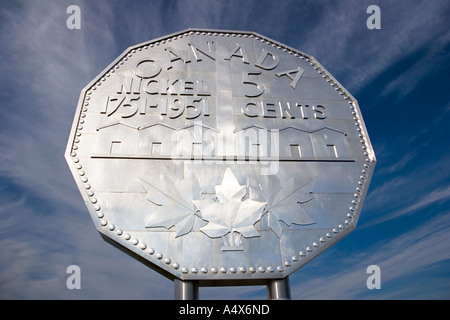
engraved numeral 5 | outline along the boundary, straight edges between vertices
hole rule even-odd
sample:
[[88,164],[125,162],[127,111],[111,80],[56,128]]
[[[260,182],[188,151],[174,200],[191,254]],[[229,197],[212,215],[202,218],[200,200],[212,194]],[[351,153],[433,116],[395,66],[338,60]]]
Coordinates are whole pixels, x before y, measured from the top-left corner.
[[255,76],[261,74],[260,70],[256,72],[255,71],[251,71],[249,72],[243,72],[243,84],[246,85],[251,85],[250,93],[246,91],[245,96],[248,97],[257,97],[263,94],[264,90],[264,87],[256,82],[249,79],[250,76]]

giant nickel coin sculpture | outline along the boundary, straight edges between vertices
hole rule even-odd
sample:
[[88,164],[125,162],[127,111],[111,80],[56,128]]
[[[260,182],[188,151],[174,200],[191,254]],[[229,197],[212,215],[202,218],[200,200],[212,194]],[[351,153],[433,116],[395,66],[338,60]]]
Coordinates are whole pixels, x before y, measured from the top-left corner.
[[66,152],[66,159],[96,227],[104,239],[171,279],[186,281],[226,281],[237,283],[254,283],[287,277],[355,229],[376,161],[357,100],[313,57],[256,33],[245,32],[191,29],[130,47],[93,80],[81,93]]

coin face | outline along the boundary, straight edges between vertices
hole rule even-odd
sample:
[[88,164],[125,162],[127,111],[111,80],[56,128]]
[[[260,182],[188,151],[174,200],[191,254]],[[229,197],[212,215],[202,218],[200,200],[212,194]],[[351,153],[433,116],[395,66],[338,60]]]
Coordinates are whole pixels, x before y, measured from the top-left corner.
[[341,239],[355,228],[376,161],[357,101],[312,57],[256,33],[212,30],[187,30],[131,47],[122,54],[82,91],[66,152],[67,161],[96,226],[103,238],[168,277],[186,280],[205,280],[256,281],[286,277]]

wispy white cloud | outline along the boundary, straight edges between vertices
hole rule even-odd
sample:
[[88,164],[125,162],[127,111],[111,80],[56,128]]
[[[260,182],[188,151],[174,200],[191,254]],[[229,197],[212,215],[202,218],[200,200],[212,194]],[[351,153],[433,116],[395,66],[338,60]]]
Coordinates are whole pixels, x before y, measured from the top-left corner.
[[[190,27],[237,29],[255,31],[273,38],[287,41],[289,45],[314,56],[351,91],[358,91],[405,57],[427,46],[430,38],[435,39],[419,61],[385,87],[383,95],[399,91],[406,94],[414,90],[431,63],[448,57],[441,51],[448,43],[448,3],[438,1],[405,5],[399,2],[382,2],[382,31],[369,31],[365,26],[367,2],[284,1],[280,2],[243,1],[160,1],[127,3],[119,1],[78,1],[82,15],[82,30],[66,29],[67,8],[73,1],[24,1],[15,6],[2,5],[0,37],[4,45],[0,48],[2,76],[0,80],[2,104],[0,108],[0,175],[3,184],[18,192],[18,196],[10,199],[7,187],[0,190],[0,204],[2,257],[0,261],[0,298],[47,299],[59,298],[118,299],[172,299],[173,289],[171,282],[103,242],[94,227],[67,168],[63,155],[80,90],[128,46]],[[325,273],[314,273],[308,265],[305,270],[311,274],[311,279],[303,279],[303,272],[293,276],[291,283],[294,298],[352,298],[364,295],[367,264],[379,264],[382,268],[384,284],[402,278],[404,272],[414,274],[448,258],[445,235],[448,230],[449,216],[445,214],[385,243],[370,246],[367,250],[337,261],[338,271],[314,262]],[[365,227],[375,228],[388,219],[401,217],[448,199],[450,189],[437,183],[446,176],[447,161],[441,159],[436,163],[408,175],[392,178],[371,191],[367,200],[369,211],[382,212],[384,216]],[[237,299],[264,294],[264,288],[250,287],[238,291],[205,289],[208,297]],[[79,264],[82,271],[82,288],[80,292],[70,291],[64,286],[67,276],[65,269],[70,264]],[[412,163],[419,150],[415,150],[384,169],[385,173],[392,174]],[[383,295],[394,297],[402,296],[391,291]],[[418,198],[414,196],[425,189],[429,192]],[[438,177],[429,175],[436,170],[442,174]],[[404,200],[395,202],[400,193]],[[417,188],[414,181],[423,181]]]
[[[447,18],[450,11],[450,6],[446,1],[422,2],[384,2],[375,3],[368,1],[356,1],[347,0],[331,4],[326,1],[321,2],[323,8],[311,23],[305,23],[297,38],[303,40],[295,45],[300,49],[314,56],[351,92],[355,94],[369,83],[400,61],[424,47],[430,46],[422,60],[418,62],[384,88],[383,95],[400,89],[404,95],[410,92],[437,61],[445,58],[446,54],[443,50],[449,42]],[[366,12],[367,7],[372,4],[378,4],[381,11],[381,30],[369,30],[366,26],[366,21],[369,16]]]
[[[436,136],[435,132],[439,132],[440,131],[435,129],[446,129],[447,127],[446,123],[450,114],[450,102],[447,102],[447,104],[443,106],[436,106],[436,111],[440,110],[440,112],[436,113],[432,120],[427,125],[422,127],[419,131],[414,133],[408,140],[408,144],[417,144],[421,140],[426,140],[420,145],[419,143],[419,148],[427,145],[434,140]],[[443,149],[444,152],[448,150]]]
[[[391,159],[391,165],[387,165],[375,170],[375,174],[374,179],[381,181],[370,189],[364,207],[364,213],[369,216],[368,219],[364,219],[360,227],[364,228],[373,226],[377,224],[392,220],[397,219],[403,216],[412,215],[424,208],[448,200],[450,196],[450,190],[446,182],[450,176],[446,168],[448,164],[448,159],[445,152],[431,161],[424,162],[420,159],[416,159],[421,154],[426,153],[426,145],[413,150],[403,155],[401,154],[385,155],[386,159]],[[399,161],[394,159],[400,157]]]
[[[100,59],[98,55],[88,52],[89,33],[68,30],[66,26],[66,7],[64,3],[29,2],[19,10],[9,11],[5,8],[1,11],[4,17],[3,23],[9,27],[0,29],[0,36],[3,43],[9,44],[1,49],[6,55],[1,67],[5,67],[1,82],[2,88],[9,88],[2,93],[8,103],[0,108],[2,131],[0,138],[0,148],[9,151],[0,153],[0,174],[10,179],[24,188],[52,201],[58,201],[67,206],[74,200],[79,201],[73,195],[67,194],[67,190],[73,190],[63,155],[79,93],[82,87],[87,84],[94,72],[99,70],[96,60]],[[109,29],[102,28],[97,35],[103,45],[113,46],[113,41]],[[88,22],[83,21],[82,28],[89,29]],[[89,14],[89,10],[85,10],[83,17]]]
[[417,156],[417,152],[415,151],[411,151],[407,153],[403,156],[403,157],[393,162],[391,165],[382,167],[383,168],[378,169],[376,174],[379,175],[389,174],[391,173],[398,172],[402,169],[412,160]]
[[[337,258],[329,258],[329,264],[325,266],[326,261],[314,263],[311,267],[307,266],[303,275],[301,269],[296,277],[296,283],[292,288],[293,295],[299,299],[400,299],[404,297],[412,297],[411,293],[405,295],[404,291],[412,286],[412,282],[421,281],[419,276],[411,280],[411,277],[433,268],[438,264],[443,263],[450,258],[447,242],[447,236],[450,229],[450,213],[444,213],[425,222],[420,226],[382,243],[376,243],[370,246],[362,252],[350,253],[349,257]],[[366,270],[369,265],[378,265],[381,270],[381,289],[370,291],[365,284],[368,277]],[[447,299],[450,293],[450,289],[447,285],[441,292],[435,292],[434,299]],[[322,271],[326,276],[321,276]],[[394,281],[397,285],[393,286]]]
[[[450,33],[446,32],[446,33],[435,35],[431,35],[437,37],[422,45],[427,46],[424,49],[423,57],[385,86],[380,95],[387,95],[395,93],[398,99],[405,96],[415,89],[418,84],[424,79],[423,76],[431,71],[439,68],[448,58],[449,54],[444,48],[450,43]],[[420,50],[420,44],[418,44],[416,49]]]
[[433,204],[442,202],[450,200],[450,186],[435,189],[429,192],[418,198],[415,198],[413,203],[404,206],[400,209],[393,211],[389,210],[388,214],[381,215],[380,217],[371,219],[370,222],[365,223],[364,226],[365,228],[382,223],[387,221],[396,219],[403,216],[415,214],[419,210],[425,208]]
[[[0,177],[2,184],[0,196],[0,213],[3,222],[0,229],[2,249],[0,283],[1,298],[33,299],[67,297],[65,285],[65,268],[78,253],[74,245],[87,236],[77,232],[85,228],[80,222],[87,222],[88,215],[76,216],[83,204],[70,176],[63,155],[80,90],[99,69],[98,65],[99,55],[88,51],[90,41],[94,40],[105,45],[114,44],[106,28],[88,33],[80,31],[69,31],[66,26],[68,2],[48,2],[27,2],[5,5],[1,8],[2,25],[0,37],[5,45],[1,47],[2,61],[1,94],[3,103],[0,108],[0,163]],[[88,22],[83,20],[82,28],[89,29]],[[89,13],[82,12],[84,18]],[[14,191],[18,195],[11,198]]]
[[442,188],[439,188],[429,192],[429,193],[418,199],[418,201],[414,203],[399,210],[396,214],[391,216],[393,218],[407,214],[423,208],[436,202],[444,201],[446,200],[450,200],[450,186]]
[[[46,206],[32,205],[26,195],[0,207],[0,216],[2,223],[0,230],[2,253],[0,260],[0,299],[173,299],[173,289],[171,281],[166,279],[139,262],[134,260],[102,240],[85,210],[70,210],[59,207],[57,215],[46,212]],[[69,276],[66,272],[68,265],[77,264],[81,270],[81,290],[69,290],[66,286],[66,281]],[[0,197],[0,203],[6,203],[6,197]]]

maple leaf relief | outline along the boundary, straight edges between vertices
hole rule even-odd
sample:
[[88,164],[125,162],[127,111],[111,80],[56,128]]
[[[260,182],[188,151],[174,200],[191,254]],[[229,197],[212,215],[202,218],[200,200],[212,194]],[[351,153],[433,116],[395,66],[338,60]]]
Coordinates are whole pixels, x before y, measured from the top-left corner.
[[164,227],[168,229],[175,227],[176,237],[184,235],[190,232],[193,228],[197,211],[193,205],[192,200],[201,196],[202,192],[197,178],[193,173],[189,173],[181,180],[175,184],[170,178],[165,177],[156,183],[151,183],[141,179],[142,185],[147,193],[147,200],[155,205],[156,209],[151,212],[147,219],[146,228],[159,227]]
[[243,250],[241,237],[248,238],[261,236],[254,225],[261,220],[262,215],[267,214],[267,222],[270,229],[281,239],[283,231],[283,223],[289,227],[293,225],[308,225],[316,223],[306,212],[303,205],[313,199],[313,192],[317,178],[312,178],[301,183],[293,178],[282,184],[276,176],[270,176],[262,185],[258,184],[257,188],[240,185],[230,168],[226,168],[221,184],[215,186],[215,198],[204,198],[202,189],[196,176],[191,172],[176,183],[166,176],[157,181],[148,182],[140,178],[142,185],[147,193],[145,198],[153,204],[154,210],[148,215],[145,228],[164,227],[168,229],[174,228],[176,237],[183,236],[193,230],[196,218],[204,220],[207,224],[197,229],[211,238],[217,238],[221,237],[224,243],[222,250]]
[[268,202],[257,201],[249,199],[243,200],[247,193],[247,187],[240,185],[230,168],[227,168],[221,184],[215,187],[216,199],[210,199],[193,200],[193,204],[199,209],[202,219],[208,221],[208,224],[199,229],[211,238],[223,237],[224,245],[221,250],[242,250],[241,242],[242,236],[246,238],[261,236],[253,225],[260,220],[265,206]]
[[285,183],[281,184],[278,178],[274,176],[269,177],[268,185],[258,188],[250,188],[250,198],[269,202],[265,212],[267,212],[268,226],[281,238],[283,230],[282,221],[289,227],[293,224],[300,225],[306,225],[315,224],[314,220],[310,218],[303,207],[303,204],[313,199],[312,193],[317,179],[314,178],[302,183],[292,178]]

